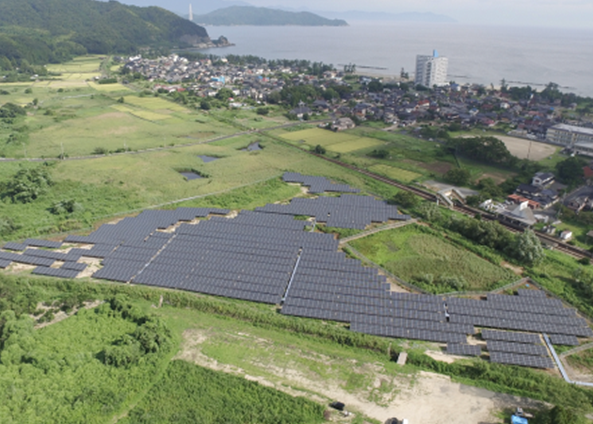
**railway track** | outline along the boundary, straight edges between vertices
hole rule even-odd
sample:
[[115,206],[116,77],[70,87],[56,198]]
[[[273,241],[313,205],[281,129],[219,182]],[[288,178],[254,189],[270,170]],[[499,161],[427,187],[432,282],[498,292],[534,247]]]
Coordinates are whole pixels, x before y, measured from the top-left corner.
[[[385,177],[340,161],[336,159],[329,158],[319,154],[311,152],[297,146],[301,150],[324,160],[367,176],[373,179],[403,190],[409,191],[426,200],[436,201],[439,198],[434,194],[416,187],[410,186],[397,182]],[[535,230],[535,233],[541,241],[550,246],[554,249],[569,255],[577,259],[591,258],[592,254],[588,251],[572,245],[563,242],[545,233]],[[467,216],[473,217],[479,214],[486,220],[497,221],[508,230],[513,233],[523,232],[524,228],[518,228],[507,223],[499,221],[495,215],[464,205],[454,205],[453,209]]]

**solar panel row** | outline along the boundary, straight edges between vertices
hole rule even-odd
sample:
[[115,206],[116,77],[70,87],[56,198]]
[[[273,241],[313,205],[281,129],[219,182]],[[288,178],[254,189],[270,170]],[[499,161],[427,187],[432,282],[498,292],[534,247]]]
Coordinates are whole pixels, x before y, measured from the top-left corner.
[[521,343],[516,343],[504,341],[492,340],[488,340],[487,343],[488,350],[491,352],[495,351],[502,352],[514,353],[537,356],[548,356],[548,352],[546,347],[542,345],[536,345]]
[[549,337],[552,344],[557,345],[576,346],[580,345],[578,340],[575,336],[556,334],[550,334]]
[[525,355],[513,353],[499,352],[490,352],[490,361],[496,363],[522,366],[535,368],[550,369],[555,367],[552,360],[548,357]]
[[352,188],[347,185],[339,184],[334,184],[325,177],[307,176],[297,173],[287,172],[283,176],[283,180],[288,183],[299,183],[305,186],[309,187],[309,192],[312,193],[335,192],[342,192],[357,193],[361,191],[358,189]]
[[62,269],[52,268],[41,266],[34,269],[32,273],[38,275],[50,276],[55,277],[71,279],[76,277],[79,273],[79,271],[67,269]]
[[483,329],[481,333],[482,337],[486,340],[494,340],[507,341],[516,343],[537,344],[543,344],[543,343],[539,335],[535,334],[514,332],[500,331]]
[[452,355],[471,356],[480,356],[482,352],[480,346],[464,344],[462,343],[453,343],[449,342],[447,345],[447,353]]

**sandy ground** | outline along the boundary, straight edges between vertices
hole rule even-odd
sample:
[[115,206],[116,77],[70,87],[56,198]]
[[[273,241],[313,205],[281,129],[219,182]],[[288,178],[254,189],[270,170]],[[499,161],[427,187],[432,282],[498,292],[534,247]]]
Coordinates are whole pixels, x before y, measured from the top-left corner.
[[554,154],[558,148],[558,147],[544,143],[533,141],[526,139],[508,136],[496,135],[495,137],[502,141],[510,152],[513,155],[521,159],[528,159],[536,161],[542,160]]
[[[54,318],[52,321],[39,324],[35,325],[34,328],[37,329],[43,328],[48,326],[59,322],[64,320],[73,315],[80,309],[74,307],[73,310],[68,314],[63,311],[60,311],[54,314]],[[93,302],[83,302],[85,309],[91,309],[101,305],[103,301],[98,300]],[[44,305],[40,302],[37,306],[36,310],[46,310],[52,308]],[[35,319],[35,316],[30,316]]]
[[499,136],[495,136],[502,141],[513,155],[521,159],[528,159],[536,161],[542,160],[554,154],[558,148],[552,145],[520,138],[505,136]]
[[[202,352],[201,345],[209,339],[207,333],[200,330],[187,330],[184,334],[184,341],[181,351],[175,358],[189,361],[208,368],[241,376],[295,396],[303,396],[319,402],[326,402],[336,399],[346,404],[348,410],[360,412],[369,417],[384,422],[391,417],[407,418],[411,424],[442,424],[459,423],[459,416],[463,415],[463,422],[479,424],[495,424],[501,422],[493,415],[502,408],[529,407],[539,407],[541,404],[531,400],[493,392],[452,382],[449,377],[427,372],[421,372],[413,376],[385,374],[383,369],[375,364],[368,364],[368,372],[373,374],[376,386],[380,386],[383,380],[391,381],[395,379],[396,389],[391,393],[387,393],[379,404],[369,400],[368,393],[354,394],[345,390],[336,381],[311,379],[297,368],[277,366],[273,363],[252,363],[256,367],[262,369],[262,374],[274,374],[274,379],[256,375],[253,369],[248,373],[244,370],[233,365],[220,363]],[[295,348],[294,354],[303,354]]]

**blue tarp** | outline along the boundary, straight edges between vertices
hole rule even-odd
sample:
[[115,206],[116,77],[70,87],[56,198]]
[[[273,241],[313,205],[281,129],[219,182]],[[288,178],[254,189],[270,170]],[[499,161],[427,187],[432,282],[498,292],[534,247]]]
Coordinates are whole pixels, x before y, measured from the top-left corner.
[[512,415],[511,420],[511,424],[528,424],[528,420],[525,418]]

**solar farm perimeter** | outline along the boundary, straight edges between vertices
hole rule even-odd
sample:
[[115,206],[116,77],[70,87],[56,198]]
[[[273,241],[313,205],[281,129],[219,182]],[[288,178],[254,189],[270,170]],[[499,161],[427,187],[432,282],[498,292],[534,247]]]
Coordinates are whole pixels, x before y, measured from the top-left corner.
[[[35,266],[34,274],[65,278],[75,278],[86,269],[85,258],[99,258],[103,266],[92,274],[94,278],[119,282],[164,287],[281,306],[281,314],[349,323],[351,331],[381,336],[446,343],[448,352],[458,355],[481,356],[482,348],[469,343],[478,333],[476,327],[506,330],[499,334],[490,332],[487,348],[491,362],[551,369],[554,365],[547,350],[541,342],[540,333],[548,334],[558,344],[579,345],[579,338],[591,338],[593,334],[586,321],[557,299],[548,298],[544,293],[531,290],[520,291],[519,296],[489,295],[486,300],[392,292],[390,283],[374,269],[363,267],[359,261],[347,258],[338,248],[338,241],[330,234],[311,232],[311,222],[293,219],[298,216],[309,216],[332,227],[362,229],[373,223],[408,220],[408,216],[399,214],[396,207],[370,197],[350,194],[337,197],[319,197],[315,199],[295,199],[288,205],[273,204],[232,215],[229,210],[213,208],[181,208],[170,211],[147,210],[134,218],[126,218],[116,224],[106,224],[88,236],[68,236],[63,243],[30,239],[22,243],[7,243],[0,253],[0,268],[10,267],[13,262]],[[341,189],[328,181],[295,174],[285,174],[285,180],[321,184],[327,189]]]

